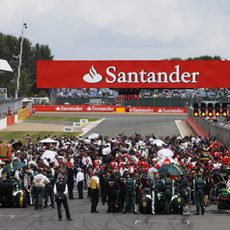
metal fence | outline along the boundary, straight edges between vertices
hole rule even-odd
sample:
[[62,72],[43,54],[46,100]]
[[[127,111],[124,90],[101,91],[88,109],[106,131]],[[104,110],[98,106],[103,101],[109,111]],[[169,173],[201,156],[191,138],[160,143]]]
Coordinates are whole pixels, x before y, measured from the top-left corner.
[[192,118],[197,124],[207,132],[210,137],[214,137],[219,141],[229,147],[230,147],[230,129],[225,127],[218,126],[218,124],[214,124],[209,121],[204,119],[205,118],[199,117],[194,117],[193,115],[193,111],[192,109],[188,109],[188,116]]

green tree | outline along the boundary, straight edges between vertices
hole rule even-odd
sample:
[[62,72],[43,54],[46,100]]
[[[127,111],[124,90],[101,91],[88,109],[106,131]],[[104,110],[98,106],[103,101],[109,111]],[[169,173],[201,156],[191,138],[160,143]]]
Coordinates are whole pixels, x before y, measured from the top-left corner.
[[[53,56],[51,50],[48,45],[39,44],[38,42],[35,46],[26,38],[24,38],[23,45],[22,61],[21,72],[20,84],[19,95],[22,96],[30,96],[38,94],[41,90],[36,88],[36,60],[52,60]],[[0,33],[0,58],[8,61],[14,71],[13,73],[9,73],[5,72],[0,74],[0,87],[7,88],[8,92],[8,96],[13,97],[15,96],[16,82],[18,70],[18,64],[19,60],[17,57],[19,54],[20,50],[21,36],[20,38],[10,35],[5,35],[2,33]],[[48,93],[48,90],[45,90],[46,94]],[[44,94],[44,89],[41,93]]]

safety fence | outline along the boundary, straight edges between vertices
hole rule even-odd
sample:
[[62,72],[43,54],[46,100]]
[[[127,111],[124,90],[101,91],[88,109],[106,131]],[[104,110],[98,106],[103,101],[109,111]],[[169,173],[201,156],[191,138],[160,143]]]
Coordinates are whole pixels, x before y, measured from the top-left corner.
[[12,125],[21,121],[27,118],[27,117],[32,115],[32,111],[27,107],[28,108],[19,109],[16,114],[10,115],[7,116],[1,119],[0,120],[0,129],[3,129],[7,127],[8,126]]
[[[194,127],[194,129],[198,130],[198,134],[206,134],[211,137],[215,137],[218,141],[224,144],[229,147],[230,147],[230,129],[225,127],[222,127],[217,124],[212,123],[209,121],[201,117],[194,117],[193,115],[193,111],[192,109],[188,109],[188,120],[190,124],[191,127]],[[200,130],[196,128],[200,126]]]
[[187,108],[183,107],[165,107],[137,106],[130,106],[124,107],[112,105],[34,105],[33,107],[33,111],[36,112],[113,112],[122,113],[127,112],[132,113],[136,112],[137,113],[175,113],[180,114],[187,113]]

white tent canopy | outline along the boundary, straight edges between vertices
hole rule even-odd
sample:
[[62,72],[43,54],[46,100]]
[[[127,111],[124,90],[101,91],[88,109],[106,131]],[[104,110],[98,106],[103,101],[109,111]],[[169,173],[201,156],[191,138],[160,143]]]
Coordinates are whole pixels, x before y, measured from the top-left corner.
[[4,71],[13,72],[13,70],[9,64],[6,60],[0,59],[0,71]]
[[30,102],[34,101],[30,98],[27,97],[23,98],[22,102]]
[[44,139],[38,142],[40,143],[47,144],[52,144],[50,143],[56,144],[54,143],[59,144],[59,142],[50,138],[45,138],[47,139]]

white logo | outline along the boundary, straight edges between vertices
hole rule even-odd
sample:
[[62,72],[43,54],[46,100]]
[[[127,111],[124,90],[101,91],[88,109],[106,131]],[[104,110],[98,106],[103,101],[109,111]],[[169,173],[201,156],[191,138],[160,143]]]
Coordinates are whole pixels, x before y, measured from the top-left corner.
[[86,82],[91,83],[97,83],[101,81],[102,81],[103,77],[99,74],[97,72],[95,68],[94,67],[93,65],[89,71],[89,73],[83,76],[83,80]]
[[91,111],[93,109],[90,107],[91,106],[87,107],[87,111]]
[[160,108],[158,111],[160,113],[164,111]]
[[60,111],[61,109],[62,108],[58,107],[57,106],[56,111]]

